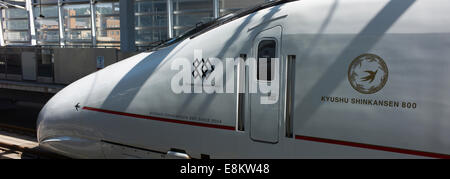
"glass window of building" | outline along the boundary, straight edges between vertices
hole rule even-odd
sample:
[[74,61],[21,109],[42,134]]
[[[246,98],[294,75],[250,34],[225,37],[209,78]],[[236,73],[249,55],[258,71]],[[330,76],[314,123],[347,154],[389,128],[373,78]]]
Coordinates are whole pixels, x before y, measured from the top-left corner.
[[4,40],[7,45],[23,45],[30,44],[29,26],[28,13],[27,11],[23,9],[13,8],[8,8],[6,9],[2,9],[1,14],[1,21],[3,29]]
[[220,16],[222,16],[239,10],[242,8],[250,7],[259,4],[266,2],[268,0],[220,0],[219,2],[220,12]]
[[192,27],[197,25],[195,24],[204,23],[210,21],[214,19],[214,15],[213,2],[212,0],[173,0],[174,28],[174,35],[176,36],[180,35]]
[[33,10],[35,21],[35,26],[37,37],[37,43],[40,45],[59,45],[59,26],[58,11],[57,0],[33,0]]
[[167,4],[167,0],[135,0],[135,30],[136,45],[139,47],[146,47],[151,46],[155,43],[167,39],[168,37]]
[[97,42],[97,46],[109,46],[120,47],[120,12],[119,1],[117,1],[99,2],[95,4],[95,19]]
[[66,45],[75,45],[73,46],[82,45],[92,45],[91,19],[90,12],[91,14],[90,8],[90,4],[88,0],[85,4],[64,4],[63,7],[64,21],[65,41]]

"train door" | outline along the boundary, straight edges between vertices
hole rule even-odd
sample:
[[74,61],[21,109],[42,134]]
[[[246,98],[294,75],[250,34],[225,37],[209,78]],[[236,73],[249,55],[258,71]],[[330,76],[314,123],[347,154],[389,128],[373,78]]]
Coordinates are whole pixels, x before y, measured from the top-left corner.
[[249,82],[256,86],[257,90],[249,93],[250,121],[250,135],[251,139],[259,142],[276,143],[278,142],[279,134],[280,106],[281,102],[280,93],[281,92],[280,87],[280,62],[280,49],[282,28],[277,26],[266,30],[257,35],[253,43],[253,50],[252,55],[256,60],[256,75],[252,71],[253,75],[249,75],[250,78],[257,78],[255,79],[250,79]]

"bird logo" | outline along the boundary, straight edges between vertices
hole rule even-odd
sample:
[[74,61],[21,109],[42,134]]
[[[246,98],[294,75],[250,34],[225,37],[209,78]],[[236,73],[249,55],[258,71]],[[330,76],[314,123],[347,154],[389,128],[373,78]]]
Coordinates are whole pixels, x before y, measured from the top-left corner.
[[368,70],[364,72],[369,73],[369,75],[365,77],[360,78],[364,81],[368,81],[370,80],[369,84],[370,83],[371,83],[373,82],[375,78],[377,73],[378,73],[378,70],[374,71],[376,72]]
[[80,103],[78,103],[74,106],[77,112],[78,110],[79,112],[80,104]]
[[362,54],[353,60],[349,67],[348,72],[348,79],[352,87],[357,91],[363,94],[373,94],[379,91],[384,87],[387,82],[388,78],[388,69],[386,64],[382,58],[374,54]]

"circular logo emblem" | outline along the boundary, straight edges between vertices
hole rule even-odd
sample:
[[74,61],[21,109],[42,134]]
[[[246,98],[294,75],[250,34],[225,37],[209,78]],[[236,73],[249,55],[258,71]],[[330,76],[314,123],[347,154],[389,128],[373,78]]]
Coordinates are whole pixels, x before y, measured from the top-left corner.
[[376,55],[372,54],[363,54],[354,59],[350,65],[348,71],[348,79],[352,87],[359,92],[365,94],[372,94],[377,92],[382,89],[385,85],[387,81],[388,77],[388,69],[386,64],[382,58]]

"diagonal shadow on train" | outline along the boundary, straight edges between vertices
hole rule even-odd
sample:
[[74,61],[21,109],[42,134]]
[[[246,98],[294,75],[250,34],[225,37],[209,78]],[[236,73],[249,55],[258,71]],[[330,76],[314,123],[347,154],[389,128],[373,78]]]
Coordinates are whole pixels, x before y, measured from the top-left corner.
[[325,73],[305,96],[306,97],[296,104],[295,110],[300,120],[296,120],[300,123],[294,126],[301,126],[308,122],[312,116],[318,109],[321,105],[319,97],[330,95],[345,78],[347,74],[343,74],[339,71],[344,68],[346,69],[350,63],[352,59],[361,54],[366,53],[373,48],[389,29],[406,11],[417,0],[392,0],[387,4],[345,48],[338,56],[333,64],[332,63]]
[[[180,43],[178,43],[159,50],[149,55],[136,64],[133,68],[129,70],[125,76],[120,80],[109,94],[101,106],[104,109],[108,109],[121,111],[125,111],[134,99],[141,89],[145,83],[145,82],[149,80],[154,73],[158,71],[158,68],[162,66],[170,60],[166,60],[171,58],[171,56],[177,53],[177,51],[181,50],[184,46],[180,46]],[[122,104],[120,105],[114,105],[116,104]]]
[[[216,57],[218,57],[224,60],[224,55],[230,48],[236,40],[240,37],[242,32],[248,32],[247,28],[251,21],[254,17],[256,13],[252,13],[247,17],[246,18],[242,24],[237,28],[236,29],[232,36],[228,39],[227,40],[222,49],[217,53]],[[278,5],[271,8],[269,8],[269,12],[262,17],[261,22],[262,24],[257,25],[258,29],[264,29],[268,25],[271,23],[264,23],[267,21],[273,18],[273,17],[276,13],[280,11],[280,9],[281,5]],[[204,99],[199,106],[202,106],[197,109],[197,113],[209,108],[210,105],[218,95],[222,95],[224,94],[220,94],[212,93],[214,94],[210,94],[207,96],[209,97]],[[257,30],[253,30],[247,35],[248,39],[247,42],[248,40],[252,46],[254,37],[261,31]],[[189,105],[189,103],[193,101],[191,100],[195,95],[196,94],[191,94],[188,99],[183,102],[183,106],[185,105]],[[181,109],[182,111],[177,111],[182,113],[185,109]],[[242,49],[237,52],[240,52],[246,49]],[[224,81],[225,85],[228,81]]]
[[[111,109],[121,111],[125,111],[134,99],[141,89],[145,82],[149,80],[153,74],[157,71],[157,68],[162,66],[169,61],[164,59],[170,59],[172,55],[177,54],[175,53],[184,47],[178,47],[179,43],[160,50],[148,56],[133,67],[116,85],[105,100],[101,106],[102,108],[107,109]],[[226,52],[226,51],[239,36],[239,34],[234,34],[227,42],[224,48],[217,54],[222,54]],[[251,14],[240,26],[237,30],[237,32],[243,31],[253,17],[254,14]],[[190,94],[188,98],[184,100],[183,105],[189,105],[195,95],[196,94]],[[212,101],[212,99],[210,98],[204,102]],[[118,103],[123,105],[113,105]],[[275,13],[272,11],[274,13],[269,13],[268,15]]]
[[[335,0],[333,4],[332,4],[326,17],[324,21],[320,27],[317,33],[317,35],[315,35],[310,44],[309,46],[302,51],[303,56],[300,57],[299,60],[303,59],[307,59],[309,58],[311,54],[309,52],[313,51],[313,50],[317,45],[319,41],[320,41],[325,30],[328,26],[331,20],[334,15],[339,4],[339,0]],[[300,63],[302,62],[301,60]]]
[[[234,31],[237,33],[235,33],[229,38],[220,52],[215,56],[221,58],[223,55],[232,44],[239,36],[238,34],[243,31],[244,31],[244,29],[249,23],[254,16],[256,14],[252,13],[247,17],[246,18],[243,23],[239,25],[239,27]],[[198,108],[197,112],[205,110],[206,106],[204,105],[209,105],[210,103],[218,94],[212,93],[214,94],[208,94],[208,98],[204,101],[202,105],[198,105],[200,106],[204,106]],[[188,95],[186,99],[185,98],[181,106],[187,106],[194,101],[192,99],[196,96],[198,96],[198,94],[192,93],[190,94],[185,94]],[[180,108],[177,112],[177,114],[179,114],[183,113],[188,109],[184,108]]]
[[[179,43],[158,51],[148,56],[133,67],[116,85],[102,104],[102,108],[107,109],[112,109],[120,111],[125,111],[141,89],[144,84],[157,70],[157,68],[163,66],[161,63],[166,63],[170,60],[163,60],[166,59],[170,59],[172,55],[177,54],[175,53],[184,47],[176,47],[181,43]],[[224,54],[227,50],[232,44],[239,36],[239,34],[234,34],[227,42],[224,48],[217,54]],[[236,31],[238,32],[243,31],[248,24],[251,20],[255,14],[251,14],[240,26]],[[191,94],[183,101],[183,106],[188,105],[192,102],[192,98],[197,95]],[[204,101],[207,103],[210,103],[213,99],[209,98],[209,99]],[[275,13],[276,12],[272,11],[268,15]],[[123,105],[112,105],[118,103]],[[130,88],[131,85],[134,88]],[[152,68],[147,68],[150,66]],[[203,104],[208,105],[210,104]]]

